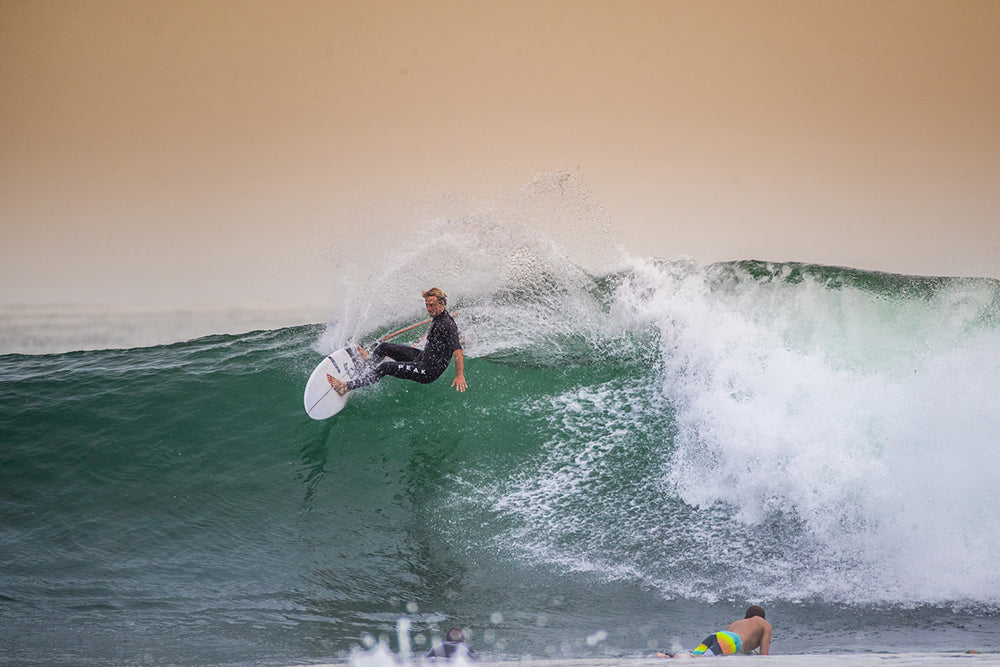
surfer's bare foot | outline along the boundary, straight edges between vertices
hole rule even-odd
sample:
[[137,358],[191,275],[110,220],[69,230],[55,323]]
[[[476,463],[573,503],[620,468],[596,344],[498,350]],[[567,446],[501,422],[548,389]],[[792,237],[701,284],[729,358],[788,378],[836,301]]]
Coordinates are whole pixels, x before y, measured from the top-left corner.
[[365,362],[368,362],[369,358],[368,350],[358,344],[357,349],[359,353],[362,357]]
[[327,379],[330,385],[338,394],[342,396],[346,394],[348,390],[346,383],[331,375],[327,374]]

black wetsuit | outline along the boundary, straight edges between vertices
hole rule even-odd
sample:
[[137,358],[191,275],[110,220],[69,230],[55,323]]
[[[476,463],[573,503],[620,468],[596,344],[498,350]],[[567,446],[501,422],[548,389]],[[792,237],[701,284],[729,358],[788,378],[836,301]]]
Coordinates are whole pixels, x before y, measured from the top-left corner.
[[[367,367],[358,377],[348,380],[347,387],[350,391],[373,383],[387,375],[423,383],[430,383],[437,379],[448,366],[455,351],[462,349],[457,327],[451,315],[446,310],[433,319],[424,350],[408,346],[382,342],[373,351],[375,363]],[[389,359],[378,362],[383,356]]]

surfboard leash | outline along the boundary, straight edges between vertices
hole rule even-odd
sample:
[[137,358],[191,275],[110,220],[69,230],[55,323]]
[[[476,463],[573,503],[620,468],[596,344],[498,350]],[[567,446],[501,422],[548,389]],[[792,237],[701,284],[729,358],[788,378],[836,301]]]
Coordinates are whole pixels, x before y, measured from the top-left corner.
[[[376,343],[376,345],[398,335],[427,323],[431,322],[434,318],[429,318],[422,321],[399,330],[382,337]],[[460,314],[462,310],[459,310],[449,313],[453,316]]]

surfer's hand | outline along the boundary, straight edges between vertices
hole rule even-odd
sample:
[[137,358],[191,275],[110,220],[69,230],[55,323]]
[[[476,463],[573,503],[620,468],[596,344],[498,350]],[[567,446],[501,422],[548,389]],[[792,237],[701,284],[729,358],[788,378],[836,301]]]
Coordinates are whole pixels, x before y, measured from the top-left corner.
[[456,375],[455,380],[453,381],[451,386],[457,389],[457,391],[462,392],[466,391],[467,387],[467,384],[463,374],[458,374],[460,375]]

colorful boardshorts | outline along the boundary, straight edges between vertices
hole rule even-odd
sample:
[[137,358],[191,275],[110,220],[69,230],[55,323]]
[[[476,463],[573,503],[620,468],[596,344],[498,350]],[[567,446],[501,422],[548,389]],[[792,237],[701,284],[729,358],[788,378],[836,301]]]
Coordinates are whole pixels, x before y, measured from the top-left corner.
[[703,655],[707,656],[728,655],[740,653],[742,649],[742,639],[738,634],[726,631],[720,631],[706,637],[701,644],[691,651],[691,655]]

